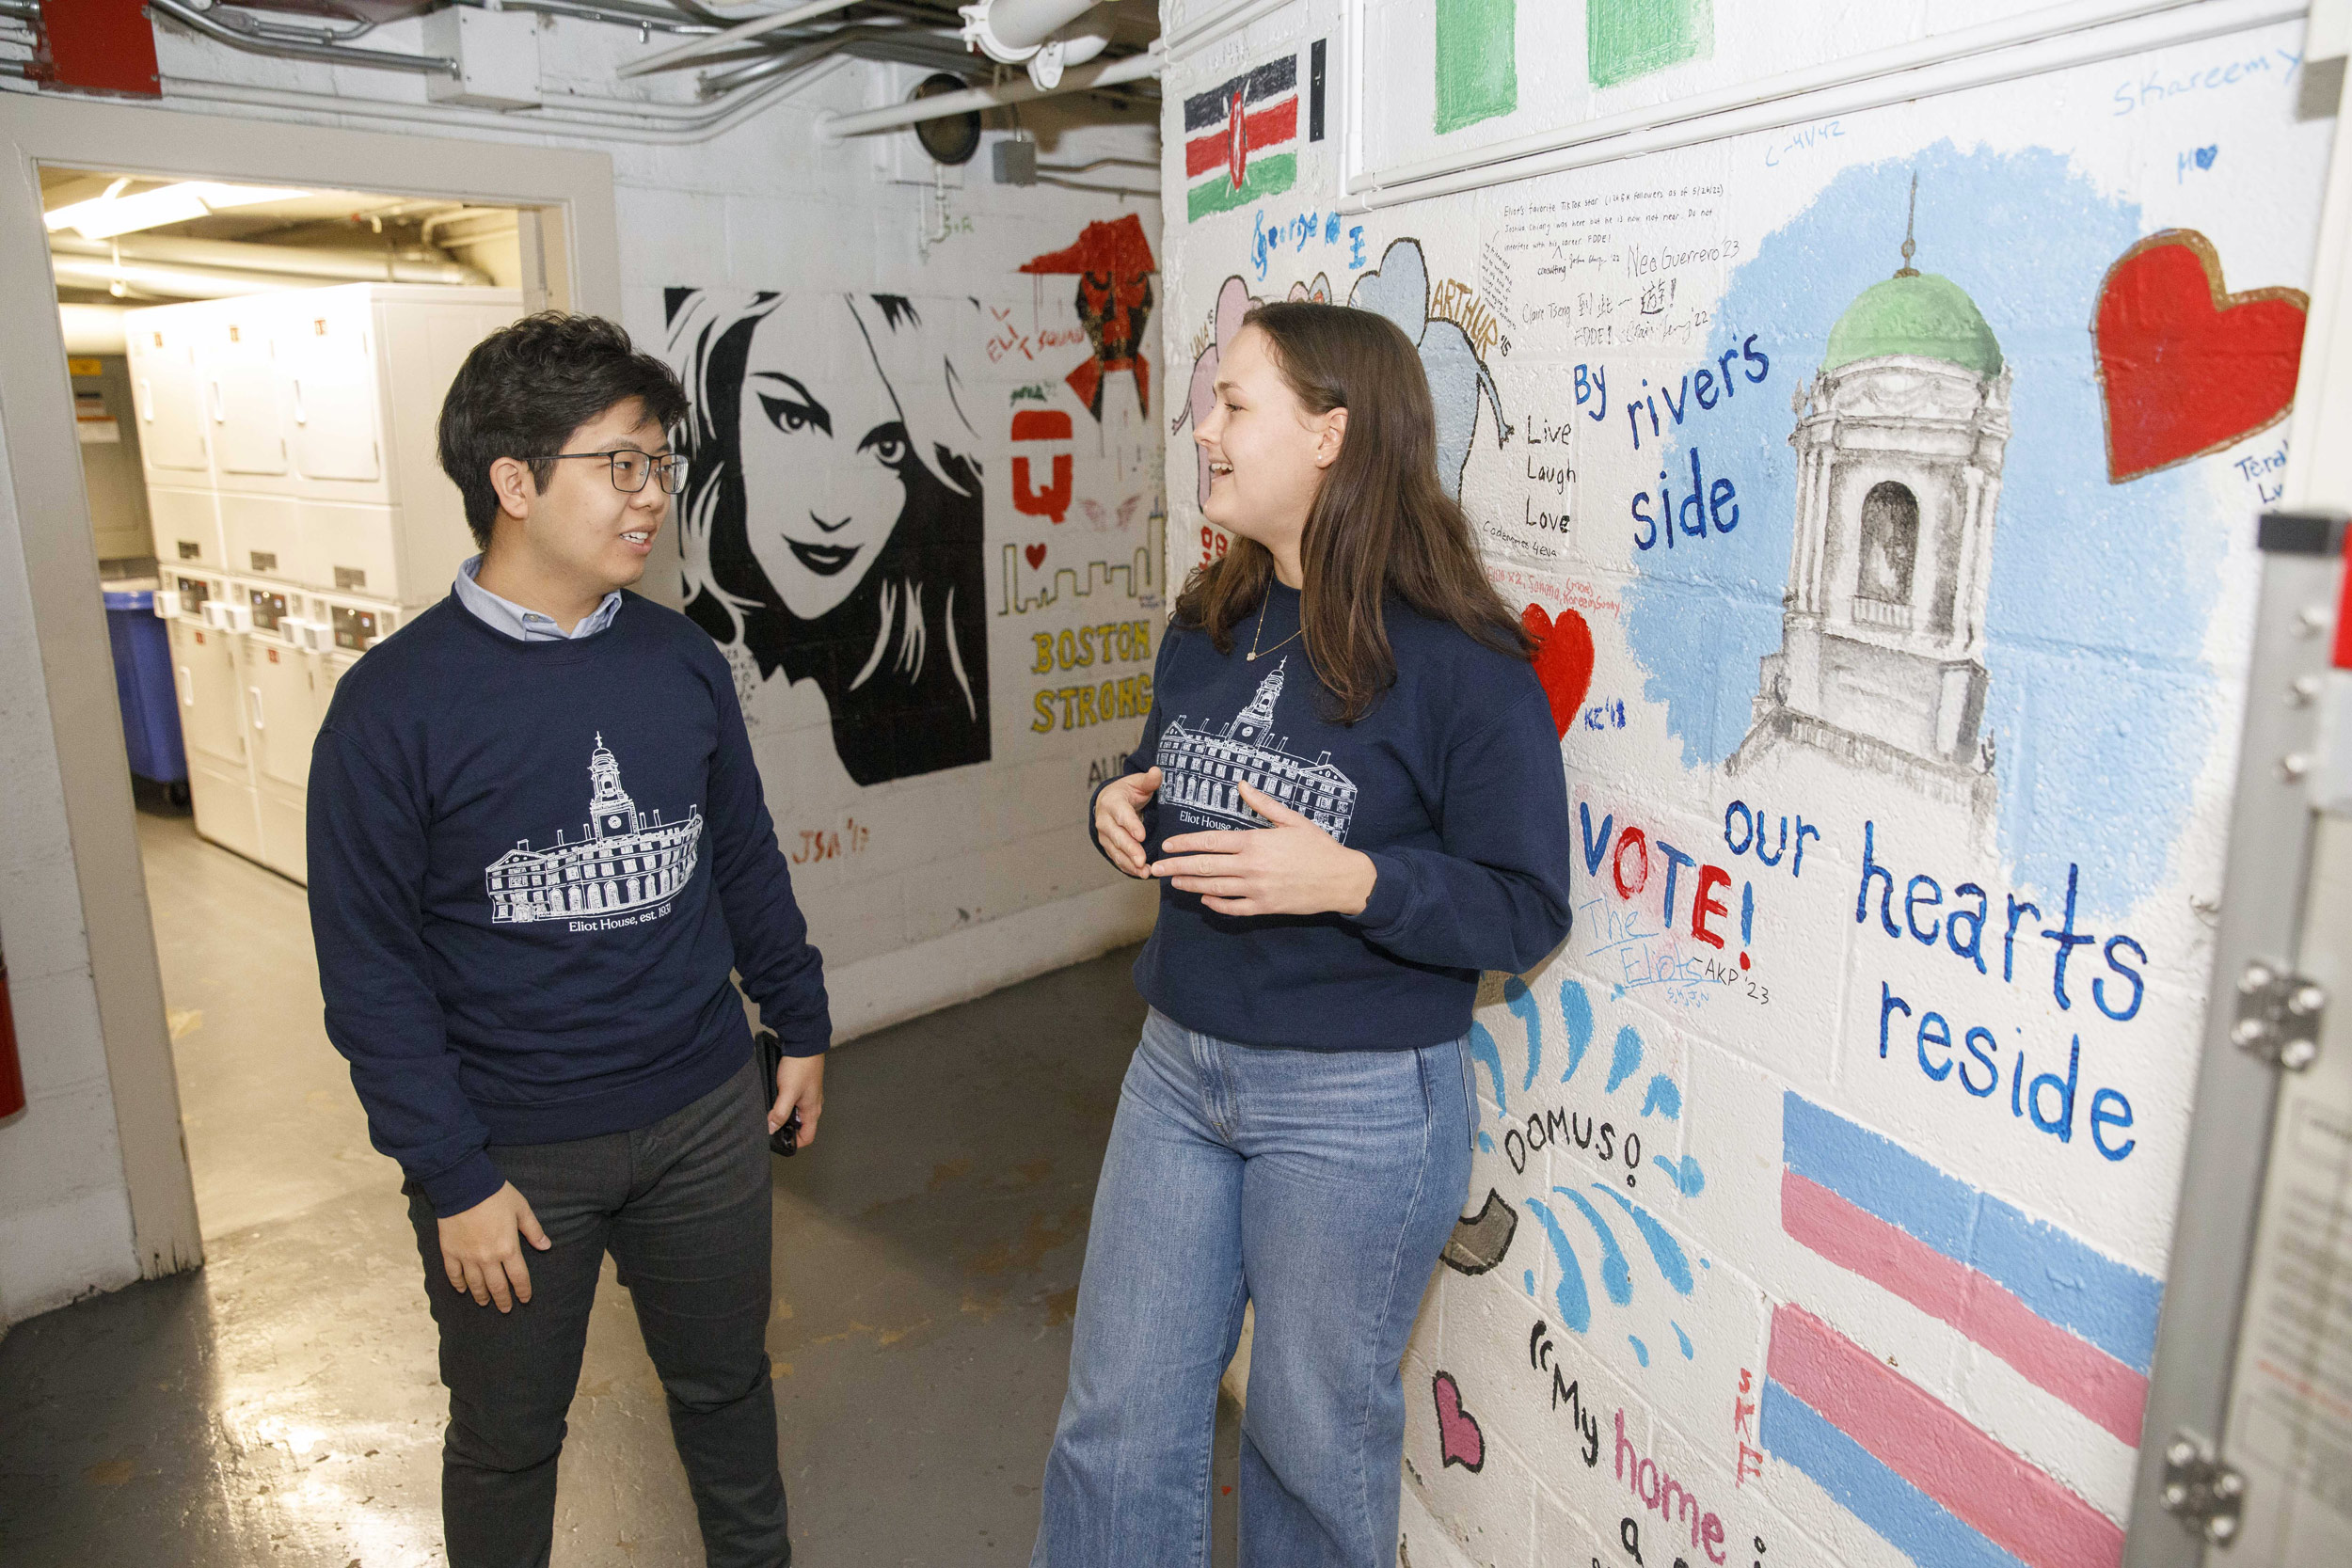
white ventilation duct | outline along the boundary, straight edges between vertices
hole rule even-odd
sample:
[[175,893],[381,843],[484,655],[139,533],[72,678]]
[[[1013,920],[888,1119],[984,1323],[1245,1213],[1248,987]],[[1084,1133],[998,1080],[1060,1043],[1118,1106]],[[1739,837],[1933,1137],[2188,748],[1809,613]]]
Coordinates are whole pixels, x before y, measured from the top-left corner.
[[89,263],[121,261],[197,269],[231,275],[255,274],[278,275],[307,282],[328,280],[485,286],[493,280],[478,268],[452,261],[410,258],[355,248],[278,245],[146,234],[109,242],[86,241],[60,234],[51,237],[52,257],[61,273],[71,258],[79,274],[87,275]]
[[959,9],[966,21],[961,35],[966,42],[999,63],[1025,65],[1035,85],[1049,91],[1057,87],[1065,69],[1097,57],[1109,41],[1106,0],[981,0]]
[[72,356],[120,356],[126,354],[125,306],[67,303],[58,306],[65,351]]

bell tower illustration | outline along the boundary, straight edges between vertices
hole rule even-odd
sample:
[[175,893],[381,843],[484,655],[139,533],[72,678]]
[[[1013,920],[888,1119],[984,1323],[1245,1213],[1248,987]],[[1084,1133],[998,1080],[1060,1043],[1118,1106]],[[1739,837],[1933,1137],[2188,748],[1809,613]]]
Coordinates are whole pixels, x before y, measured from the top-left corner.
[[1994,800],[1993,743],[1982,732],[1987,690],[1984,621],[2012,376],[1992,330],[1968,294],[1947,278],[1915,269],[1913,224],[1908,221],[1900,269],[1859,295],[1831,329],[1816,377],[1795,394],[1796,509],[1780,650],[1763,657],[1750,730],[1728,765],[1734,774],[1780,748],[1804,747],[1881,772],[1989,817]]
[[1262,681],[1252,701],[1222,731],[1225,737],[1244,742],[1263,744],[1273,723],[1275,711],[1284,684],[1285,657]]
[[589,814],[590,829],[596,839],[624,836],[641,832],[640,816],[633,800],[621,784],[617,761],[612,752],[605,748],[599,731],[590,763],[592,792]]

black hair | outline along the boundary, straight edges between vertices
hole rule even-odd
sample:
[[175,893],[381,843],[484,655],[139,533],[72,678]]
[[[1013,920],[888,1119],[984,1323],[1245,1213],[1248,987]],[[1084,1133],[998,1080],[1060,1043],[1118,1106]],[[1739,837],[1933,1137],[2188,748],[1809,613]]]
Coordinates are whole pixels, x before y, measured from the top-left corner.
[[548,310],[524,317],[484,339],[470,351],[445,397],[438,422],[438,462],[462,494],[467,522],[478,544],[486,549],[501,505],[488,473],[499,458],[514,458],[529,464],[534,486],[544,491],[552,475],[554,458],[572,433],[625,402],[636,401],[648,420],[668,430],[686,420],[687,397],[675,373],[658,357],[636,350],[624,328],[602,317]]

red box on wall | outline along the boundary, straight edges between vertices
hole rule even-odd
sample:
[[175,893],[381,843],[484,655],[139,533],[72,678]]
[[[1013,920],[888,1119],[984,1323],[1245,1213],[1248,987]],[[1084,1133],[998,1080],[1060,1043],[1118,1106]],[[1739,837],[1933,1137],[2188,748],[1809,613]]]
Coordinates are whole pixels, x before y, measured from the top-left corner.
[[43,73],[50,85],[68,90],[159,98],[161,94],[152,27],[141,0],[42,0],[40,22],[44,41]]

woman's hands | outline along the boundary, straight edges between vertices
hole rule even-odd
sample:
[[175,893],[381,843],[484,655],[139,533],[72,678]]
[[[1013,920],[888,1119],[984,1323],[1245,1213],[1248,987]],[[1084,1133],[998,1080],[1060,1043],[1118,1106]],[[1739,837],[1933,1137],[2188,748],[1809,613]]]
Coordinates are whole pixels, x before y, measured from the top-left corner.
[[[1366,908],[1376,882],[1376,866],[1366,854],[1343,847],[1312,821],[1245,784],[1238,786],[1243,801],[1274,825],[1266,829],[1190,832],[1165,841],[1170,856],[1149,866],[1150,876],[1168,879],[1176,889],[1201,895],[1205,906],[1218,913],[1237,916],[1336,912],[1354,917]],[[1155,790],[1160,778],[1156,769],[1146,777]],[[1136,861],[1140,863],[1140,825],[1138,820]],[[1103,791],[1105,801],[1118,786]],[[1098,801],[1098,826],[1104,816]]]
[[1138,813],[1159,788],[1164,775],[1156,766],[1145,773],[1125,775],[1104,786],[1096,797],[1094,822],[1098,841],[1117,867],[1131,878],[1147,879],[1153,875],[1144,854],[1145,830]]

